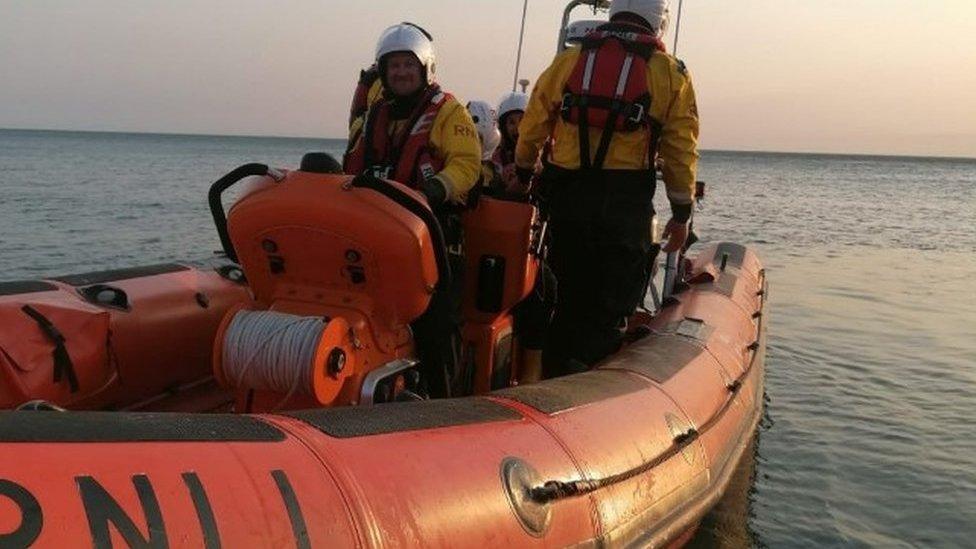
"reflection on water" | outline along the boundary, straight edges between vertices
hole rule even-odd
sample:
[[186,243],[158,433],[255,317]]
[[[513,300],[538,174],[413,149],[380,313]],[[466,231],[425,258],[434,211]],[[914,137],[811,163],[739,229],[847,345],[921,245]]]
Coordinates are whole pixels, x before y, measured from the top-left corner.
[[[700,177],[709,183],[706,206],[695,221],[703,241],[730,240],[755,247],[767,267],[770,286],[766,388],[769,398],[764,430],[723,503],[703,524],[695,546],[821,547],[826,546],[972,546],[976,528],[976,328],[976,161],[704,152]],[[319,140],[0,131],[0,252],[0,279],[31,277],[198,257],[218,248],[205,199],[209,184],[237,165],[252,161],[292,167],[309,150],[341,152],[343,142]],[[658,211],[667,211],[662,192],[658,192]]]
[[738,466],[732,476],[725,494],[713,510],[701,523],[695,536],[686,547],[693,549],[705,549],[712,548],[729,549],[753,546],[761,546],[758,535],[751,529],[752,505],[758,448],[758,440],[761,436],[762,425],[760,429],[750,441]]

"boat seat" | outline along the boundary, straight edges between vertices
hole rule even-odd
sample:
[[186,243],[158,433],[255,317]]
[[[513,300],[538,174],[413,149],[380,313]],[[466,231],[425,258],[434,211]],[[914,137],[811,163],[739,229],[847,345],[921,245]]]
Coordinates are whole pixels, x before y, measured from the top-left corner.
[[[438,281],[438,268],[431,237],[424,222],[408,209],[373,189],[352,186],[352,176],[291,171],[278,183],[264,186],[238,200],[228,212],[228,230],[239,260],[259,307],[306,315],[312,314],[354,316],[365,318],[379,337],[402,330],[425,311]],[[307,167],[318,169],[328,162],[320,157],[306,155]],[[411,190],[391,182],[402,193],[422,203],[422,198]]]

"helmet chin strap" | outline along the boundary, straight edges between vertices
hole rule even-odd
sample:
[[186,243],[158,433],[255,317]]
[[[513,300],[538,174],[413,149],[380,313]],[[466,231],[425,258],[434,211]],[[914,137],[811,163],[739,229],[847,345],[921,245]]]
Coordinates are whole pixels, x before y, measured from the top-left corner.
[[395,94],[391,91],[387,90],[388,98],[392,103],[390,112],[391,118],[399,120],[409,117],[413,112],[422,97],[429,88],[429,85],[422,85],[419,89],[407,95],[399,95]]

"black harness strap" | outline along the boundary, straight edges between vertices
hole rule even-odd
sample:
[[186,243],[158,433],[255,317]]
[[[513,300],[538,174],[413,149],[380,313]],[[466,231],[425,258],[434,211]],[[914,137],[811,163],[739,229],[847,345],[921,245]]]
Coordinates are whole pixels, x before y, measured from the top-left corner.
[[29,305],[24,305],[21,310],[33,319],[38,325],[41,330],[52,342],[55,346],[53,353],[54,375],[53,379],[54,383],[60,383],[62,377],[66,377],[72,393],[79,391],[79,384],[73,364],[65,346],[66,339],[53,323],[41,313]]
[[587,110],[584,102],[580,107],[580,115],[578,127],[579,134],[580,164],[581,169],[587,170],[592,168],[590,156],[589,126],[587,116]]
[[390,154],[389,159],[391,166],[398,164],[402,153],[414,129],[418,122],[426,113],[429,105],[432,101],[440,92],[440,88],[436,83],[429,86],[419,99],[417,104],[409,117],[394,141],[393,146],[389,151]]
[[602,169],[617,122],[624,107],[622,100],[621,102],[622,89],[630,79],[630,73],[633,69],[633,64],[635,56],[632,52],[625,59],[618,76],[617,88],[617,92],[613,99],[609,110],[610,115],[604,127],[593,164],[598,169]]
[[[388,140],[385,153],[385,158],[377,159],[374,145],[375,127],[380,109],[385,108],[390,109],[390,105],[384,105],[390,100],[382,100],[375,103],[368,113],[364,130],[365,147],[364,168],[371,173],[374,166],[381,164],[395,171],[400,159],[401,152],[405,146],[416,124],[426,112],[429,104],[440,92],[440,88],[436,83],[429,86],[421,96],[401,130],[397,135],[387,137]],[[392,118],[388,114],[387,121],[392,123]],[[380,128],[384,131],[389,131],[389,128]]]
[[[620,104],[620,113],[627,117],[627,125],[633,130],[637,129],[643,121],[647,106],[645,103],[649,103],[649,94],[643,96],[637,101],[632,102],[624,99],[617,100],[610,98],[592,95],[585,96],[585,103],[588,107],[606,110],[611,110],[615,104]],[[583,101],[584,96],[572,95],[567,92],[564,95],[561,105],[561,111],[566,111],[574,107],[578,108]]]
[[[635,130],[645,124],[650,126],[651,134],[649,138],[650,155],[649,161],[653,165],[657,150],[660,126],[650,115],[650,95],[643,96],[637,101],[628,101],[623,98],[619,89],[627,85],[635,61],[646,63],[654,52],[653,45],[629,41],[613,35],[584,39],[580,54],[588,56],[585,62],[588,68],[597,65],[597,56],[602,45],[609,39],[617,40],[628,54],[618,76],[618,94],[612,98],[590,95],[587,75],[592,77],[591,69],[584,72],[581,94],[565,93],[561,107],[562,112],[567,119],[571,108],[578,109],[578,123],[580,168],[584,170],[603,168],[618,120],[623,115],[626,119],[624,126],[627,131]],[[588,110],[591,107],[609,111],[609,117],[605,122],[595,156],[591,158],[589,129]]]
[[374,158],[375,154],[374,143],[374,130],[376,123],[376,119],[379,115],[382,105],[382,101],[376,101],[369,109],[367,113],[361,134],[363,141],[364,160],[363,164],[364,170],[369,170],[375,162]]
[[581,169],[587,170],[591,168],[590,150],[589,129],[587,106],[587,97],[580,97],[579,114],[578,133],[580,164]]

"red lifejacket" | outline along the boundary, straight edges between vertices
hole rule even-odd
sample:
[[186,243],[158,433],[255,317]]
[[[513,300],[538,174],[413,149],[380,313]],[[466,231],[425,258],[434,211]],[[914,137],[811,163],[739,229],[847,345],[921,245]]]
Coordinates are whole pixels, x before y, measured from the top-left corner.
[[370,107],[361,136],[344,158],[344,173],[357,175],[367,172],[385,179],[391,179],[415,188],[423,181],[432,177],[443,169],[444,161],[431,153],[430,136],[434,121],[440,110],[450,98],[450,94],[441,92],[439,86],[433,84],[423,94],[401,130],[390,136],[392,102],[385,100],[378,101]]
[[493,163],[497,173],[502,174],[506,166],[515,164],[515,152],[514,147],[506,147],[506,143],[504,142],[498,146],[492,154],[491,161]]
[[[613,132],[630,132],[645,128],[650,133],[651,155],[656,154],[656,146],[660,133],[660,124],[650,116],[651,97],[647,82],[647,62],[655,51],[664,51],[664,43],[641,27],[618,23],[610,23],[599,27],[583,38],[579,58],[564,88],[560,115],[564,121],[579,127],[580,159],[582,168],[602,168]],[[596,156],[590,160],[589,128],[599,128],[603,130]]]

